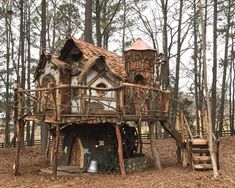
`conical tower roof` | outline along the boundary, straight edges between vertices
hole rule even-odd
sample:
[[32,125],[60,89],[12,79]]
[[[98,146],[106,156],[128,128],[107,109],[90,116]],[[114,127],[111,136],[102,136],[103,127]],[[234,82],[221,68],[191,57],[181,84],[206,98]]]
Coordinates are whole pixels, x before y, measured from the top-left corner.
[[151,47],[147,44],[140,38],[137,38],[135,42],[133,43],[132,44],[130,47],[125,50],[125,52],[132,50],[142,51],[147,50],[157,51],[155,49]]

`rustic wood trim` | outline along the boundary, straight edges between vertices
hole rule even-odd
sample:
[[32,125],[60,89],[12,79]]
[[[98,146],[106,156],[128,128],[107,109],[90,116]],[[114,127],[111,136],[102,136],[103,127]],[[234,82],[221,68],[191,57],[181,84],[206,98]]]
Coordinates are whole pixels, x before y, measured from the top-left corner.
[[140,89],[144,89],[157,91],[161,91],[163,93],[170,93],[170,91],[168,90],[163,90],[156,88],[145,86],[137,84],[126,83],[122,83],[123,86],[132,87],[139,88]]
[[[91,69],[97,73],[97,74],[93,79],[92,77],[91,81],[87,82],[87,86],[88,84],[89,86],[93,84],[97,79],[103,76],[106,72],[106,70],[104,69],[100,72],[95,71],[97,70]],[[87,77],[88,79],[88,74]]]
[[119,94],[120,100],[119,98],[120,107],[120,111],[123,112],[124,110],[124,90],[120,90]]
[[113,88],[115,85],[115,83],[111,78],[110,79],[106,73],[103,77],[112,85]]
[[56,91],[54,90],[52,91],[52,95],[54,106],[54,117],[56,121],[58,118],[58,111],[57,107],[61,106],[57,104],[56,95]]
[[[92,96],[91,95],[90,99],[93,100],[98,100],[107,101],[116,102],[116,97],[114,98],[106,97]],[[90,98],[88,96],[85,96],[80,98],[78,99],[88,99]]]
[[54,89],[58,89],[69,88],[74,89],[72,88],[83,89],[101,90],[103,91],[111,91],[123,89],[125,87],[135,87],[135,88],[151,90],[156,91],[161,91],[163,93],[168,93],[169,95],[170,91],[168,90],[162,90],[157,88],[149,87],[141,85],[128,83],[122,83],[120,86],[111,88],[99,88],[87,86],[71,86],[68,84],[61,84],[56,86],[52,88],[44,88],[30,89],[26,89],[18,88],[17,92],[33,92],[42,91],[46,91]]
[[62,97],[61,90],[58,89],[56,93],[57,93],[56,102],[56,107],[57,105],[56,112],[57,116],[56,121],[60,122],[61,118],[61,111]]

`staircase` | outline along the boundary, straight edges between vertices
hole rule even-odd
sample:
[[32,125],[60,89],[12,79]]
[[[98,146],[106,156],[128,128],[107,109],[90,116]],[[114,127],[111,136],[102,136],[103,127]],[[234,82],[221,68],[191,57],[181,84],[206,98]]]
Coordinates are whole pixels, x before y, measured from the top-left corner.
[[[185,167],[189,164],[191,166],[192,170],[213,170],[212,165],[211,158],[209,150],[208,140],[205,138],[195,138],[196,134],[195,136],[191,131],[189,126],[187,122],[186,123],[187,126],[181,125],[181,130],[177,130],[171,125],[169,121],[164,121],[166,122],[161,122],[161,126],[176,140],[176,143],[179,149],[181,149],[181,161],[184,167]],[[218,169],[219,169],[219,142],[217,139],[214,143],[214,150],[216,157],[216,161]],[[179,157],[180,153],[178,154],[177,152],[177,157]]]
[[211,159],[209,151],[208,141],[206,139],[202,138],[195,138],[190,142],[191,148],[190,154],[191,152],[191,165],[193,170],[212,170],[212,166]]

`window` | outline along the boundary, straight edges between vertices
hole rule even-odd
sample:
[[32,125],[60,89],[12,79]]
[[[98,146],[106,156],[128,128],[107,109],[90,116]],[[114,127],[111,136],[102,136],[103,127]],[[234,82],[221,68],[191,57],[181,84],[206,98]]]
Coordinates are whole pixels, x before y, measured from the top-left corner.
[[137,84],[144,85],[145,81],[144,77],[140,74],[137,74],[135,77],[134,81],[136,85]]
[[[106,84],[102,83],[100,83],[95,86],[98,88],[105,88],[103,89],[107,88]],[[98,90],[97,89],[97,94],[100,96],[102,96],[106,94],[106,91]]]

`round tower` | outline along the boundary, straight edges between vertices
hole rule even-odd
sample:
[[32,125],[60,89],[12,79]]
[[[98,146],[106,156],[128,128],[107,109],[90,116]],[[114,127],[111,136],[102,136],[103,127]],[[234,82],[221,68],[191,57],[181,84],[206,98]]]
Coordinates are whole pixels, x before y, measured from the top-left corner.
[[125,64],[126,70],[128,77],[128,82],[135,84],[140,84],[148,86],[154,86],[154,67],[156,59],[156,50],[151,47],[142,40],[142,39],[138,38],[124,53]]

